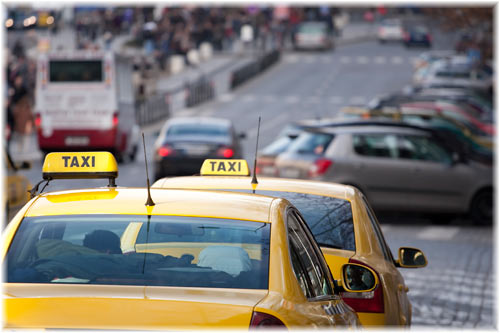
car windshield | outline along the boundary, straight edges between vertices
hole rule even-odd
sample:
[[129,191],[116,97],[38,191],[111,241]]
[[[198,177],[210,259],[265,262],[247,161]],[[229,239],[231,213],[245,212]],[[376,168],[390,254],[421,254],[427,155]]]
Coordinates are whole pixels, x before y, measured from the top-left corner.
[[169,127],[167,131],[167,135],[178,136],[229,136],[229,131],[227,127],[218,125],[210,124],[174,124]]
[[[262,190],[257,190],[255,194],[284,198],[291,202],[301,213],[319,245],[323,247],[355,251],[356,249],[351,203],[347,200],[327,196],[293,192]],[[235,189],[230,191],[252,193],[252,190]]]
[[260,154],[263,155],[277,155],[285,151],[289,146],[293,140],[293,139],[287,136],[284,136],[279,138],[261,150]]
[[185,287],[267,289],[270,240],[270,223],[211,218],[167,216],[120,215],[71,215],[67,216],[25,217],[14,238],[7,255],[7,283],[51,283],[168,286]]
[[322,155],[334,137],[333,134],[320,133],[308,132],[302,132],[298,137],[298,138],[291,143],[287,150],[287,152],[303,154],[309,154]]

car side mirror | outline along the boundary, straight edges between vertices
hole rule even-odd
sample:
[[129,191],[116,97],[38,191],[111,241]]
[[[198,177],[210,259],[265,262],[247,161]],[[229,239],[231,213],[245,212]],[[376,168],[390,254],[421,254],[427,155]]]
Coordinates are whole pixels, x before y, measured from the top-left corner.
[[420,249],[408,247],[400,247],[398,253],[398,261],[396,262],[396,266],[404,268],[419,268],[427,266],[427,260],[424,254]]
[[246,139],[246,133],[243,132],[239,134],[238,137],[241,139]]
[[367,292],[371,291],[376,288],[379,282],[377,275],[373,270],[366,266],[358,264],[348,263],[350,264],[344,264],[341,269],[342,275],[341,281],[337,281],[338,286],[342,286],[341,291],[354,292]]

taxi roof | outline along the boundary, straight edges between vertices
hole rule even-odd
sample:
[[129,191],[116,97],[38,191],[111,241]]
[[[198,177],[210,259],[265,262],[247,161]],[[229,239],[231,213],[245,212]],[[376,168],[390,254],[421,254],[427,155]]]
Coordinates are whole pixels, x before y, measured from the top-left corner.
[[78,215],[76,214],[108,214],[157,215],[191,216],[246,220],[262,222],[270,222],[270,209],[272,202],[275,198],[252,194],[191,190],[151,189],[151,195],[155,203],[154,206],[146,207],[147,192],[146,188],[101,188],[52,192],[39,195],[34,201],[24,216]]
[[255,186],[256,194],[261,190],[280,191],[295,192],[330,196],[341,199],[352,201],[355,195],[355,188],[340,184],[309,180],[292,179],[265,177],[258,177],[258,184],[251,185],[251,177],[239,176],[186,176],[184,177],[177,177],[160,179],[153,184],[151,188],[181,188],[214,189],[241,189],[252,190]]

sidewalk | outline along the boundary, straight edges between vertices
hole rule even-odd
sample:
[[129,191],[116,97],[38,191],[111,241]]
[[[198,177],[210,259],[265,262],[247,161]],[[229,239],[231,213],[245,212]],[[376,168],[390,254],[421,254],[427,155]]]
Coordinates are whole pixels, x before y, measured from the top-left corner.
[[[231,53],[225,52],[223,53],[214,53],[210,59],[201,62],[196,66],[186,66],[183,71],[173,74],[162,73],[153,81],[155,91],[160,92],[172,91],[171,100],[171,114],[175,115],[186,109],[184,105],[184,83],[195,80],[204,74],[212,80],[217,94],[220,95],[229,92],[229,78],[232,70],[252,61],[256,55],[252,53],[245,53],[237,52]],[[38,148],[36,132],[25,138],[17,135],[13,136],[10,146],[10,152],[14,161],[32,161],[42,159],[42,154]],[[342,33],[336,40],[337,46],[346,45],[376,39],[376,29],[374,25],[362,22],[349,23],[343,28]],[[111,48],[116,52],[132,56],[143,56],[143,49],[134,49],[122,47],[131,37],[127,35],[119,35],[114,38]],[[64,47],[71,46],[74,32],[68,29],[64,29],[51,38]],[[154,131],[157,126],[146,126],[148,130]],[[100,45],[104,45],[101,38],[96,42]]]

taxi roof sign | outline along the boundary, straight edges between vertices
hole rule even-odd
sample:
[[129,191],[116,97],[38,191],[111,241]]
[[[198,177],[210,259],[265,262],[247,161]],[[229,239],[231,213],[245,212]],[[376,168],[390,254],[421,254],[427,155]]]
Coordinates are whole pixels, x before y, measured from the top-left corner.
[[46,157],[43,165],[42,172],[43,179],[47,180],[58,179],[75,179],[82,178],[86,179],[97,178],[106,178],[110,179],[110,183],[114,183],[114,178],[118,177],[118,168],[117,163],[113,155],[108,152],[59,152],[55,153],[49,153]]
[[200,171],[200,175],[209,175],[232,176],[249,176],[250,172],[246,160],[242,159],[206,159],[203,164]]

